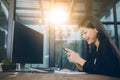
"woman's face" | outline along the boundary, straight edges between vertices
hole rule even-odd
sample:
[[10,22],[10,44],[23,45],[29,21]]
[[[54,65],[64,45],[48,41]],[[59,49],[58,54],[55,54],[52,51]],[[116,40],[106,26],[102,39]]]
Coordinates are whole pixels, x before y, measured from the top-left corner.
[[90,44],[95,43],[97,39],[97,35],[98,31],[94,28],[95,29],[91,28],[82,27],[81,26],[80,31],[84,40],[86,40],[88,44]]

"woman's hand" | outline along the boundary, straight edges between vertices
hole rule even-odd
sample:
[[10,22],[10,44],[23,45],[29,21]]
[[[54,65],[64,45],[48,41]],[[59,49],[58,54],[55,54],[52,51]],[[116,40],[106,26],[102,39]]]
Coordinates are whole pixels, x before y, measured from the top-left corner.
[[83,64],[87,61],[85,60],[82,58],[81,58],[79,54],[67,48],[65,48],[65,52],[67,55],[69,62],[70,62],[77,64],[81,64],[79,65],[83,66]]

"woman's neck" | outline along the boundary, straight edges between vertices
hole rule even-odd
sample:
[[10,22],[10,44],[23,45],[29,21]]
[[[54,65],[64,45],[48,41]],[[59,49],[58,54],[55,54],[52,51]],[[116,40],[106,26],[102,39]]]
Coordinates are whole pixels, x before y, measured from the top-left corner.
[[97,49],[95,50],[98,51],[99,44],[99,40],[97,39],[95,43]]

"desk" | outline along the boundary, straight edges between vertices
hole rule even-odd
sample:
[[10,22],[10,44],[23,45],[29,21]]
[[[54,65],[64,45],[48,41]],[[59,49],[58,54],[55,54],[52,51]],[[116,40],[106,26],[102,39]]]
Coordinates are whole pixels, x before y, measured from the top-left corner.
[[99,75],[87,74],[62,74],[48,73],[32,73],[18,72],[0,72],[0,80],[120,80],[120,78],[111,77]]

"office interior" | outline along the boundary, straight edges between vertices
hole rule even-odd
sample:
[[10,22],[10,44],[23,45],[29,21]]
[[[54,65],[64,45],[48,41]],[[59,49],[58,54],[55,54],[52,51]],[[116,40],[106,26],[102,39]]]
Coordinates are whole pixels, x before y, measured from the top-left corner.
[[120,14],[119,16],[120,10],[120,0],[0,0],[0,61],[1,63],[3,59],[7,58],[11,61],[13,49],[14,28],[18,26],[13,25],[15,22],[19,22],[21,24],[26,26],[31,29],[41,33],[44,35],[43,48],[43,63],[36,63],[38,64],[30,63],[25,63],[24,67],[22,68],[27,69],[31,67],[37,67],[44,68],[49,67],[64,68],[68,68],[72,70],[77,70],[75,65],[74,64],[69,62],[64,52],[63,47],[66,47],[71,49],[77,52],[84,58],[86,58],[87,52],[86,47],[87,49],[86,43],[82,38],[78,28],[77,28],[80,21],[84,16],[89,15],[94,15],[98,17],[101,21],[115,43],[116,45],[119,49],[120,51]]

